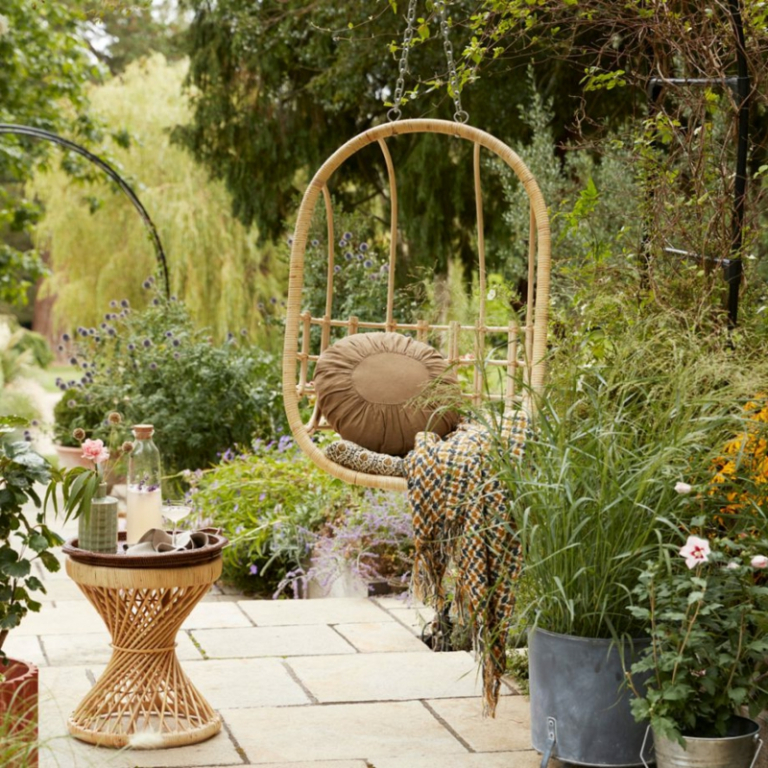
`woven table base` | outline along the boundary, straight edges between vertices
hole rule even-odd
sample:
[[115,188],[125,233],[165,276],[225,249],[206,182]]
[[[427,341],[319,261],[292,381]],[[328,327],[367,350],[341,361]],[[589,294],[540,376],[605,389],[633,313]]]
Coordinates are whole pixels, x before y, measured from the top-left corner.
[[221,719],[185,675],[175,654],[175,637],[181,625],[221,573],[221,558],[200,565],[178,568],[125,569],[94,566],[67,560],[67,571],[104,620],[112,637],[113,654],[105,671],[68,720],[69,732],[77,738],[96,745],[111,747],[158,748],[188,745],[208,739],[221,729]]

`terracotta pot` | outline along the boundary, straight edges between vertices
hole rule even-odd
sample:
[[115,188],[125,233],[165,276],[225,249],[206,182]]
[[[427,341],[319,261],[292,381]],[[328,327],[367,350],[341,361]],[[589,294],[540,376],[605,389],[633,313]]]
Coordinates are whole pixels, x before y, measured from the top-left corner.
[[31,768],[38,765],[37,747],[38,725],[38,667],[31,663],[8,658],[6,664],[0,663],[0,672],[5,678],[0,684],[0,763],[6,768]]

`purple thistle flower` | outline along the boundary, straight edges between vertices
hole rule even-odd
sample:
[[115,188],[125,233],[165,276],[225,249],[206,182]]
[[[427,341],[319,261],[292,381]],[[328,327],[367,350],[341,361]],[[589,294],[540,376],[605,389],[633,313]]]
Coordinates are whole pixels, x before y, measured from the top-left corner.
[[88,331],[86,328],[82,327],[78,328],[78,333],[84,337],[88,335]]
[[179,339],[173,339],[172,344],[175,348],[176,347],[180,346],[180,342],[181,343]]
[[341,239],[338,244],[340,248],[343,248],[347,246],[347,241],[343,239]]
[[318,247],[319,245],[320,244],[318,239],[313,239],[311,242],[311,246],[314,247]]
[[132,352],[133,351],[136,349],[135,344],[131,343],[130,342],[127,346],[127,349]]
[[158,306],[160,304],[160,300],[158,298],[154,298],[152,302],[152,303],[154,306]]
[[165,337],[168,338],[172,338],[173,336],[173,332],[169,330],[165,332]]
[[120,301],[120,306],[124,308],[128,308],[130,305],[129,306],[129,301],[126,299],[124,299]]
[[358,261],[362,261],[364,258],[364,256],[363,252],[358,252],[356,255],[356,257]]
[[344,253],[344,259],[347,261],[351,261],[353,258],[353,254],[350,252],[348,251]]
[[272,297],[270,298],[270,302],[272,305],[276,305],[277,303],[277,299],[276,297]]
[[69,342],[71,339],[70,335],[67,333],[63,333],[61,337],[64,342]]
[[362,242],[359,246],[359,250],[363,253],[367,252],[369,248],[368,244],[366,242]]
[[340,273],[342,269],[340,265],[336,264],[334,267],[334,273]]
[[112,337],[116,336],[116,332],[114,328],[111,327],[107,329],[107,334]]
[[73,356],[69,361],[71,365],[77,365],[78,363],[78,358]]
[[369,259],[366,259],[364,262],[364,267],[366,268],[370,268],[373,266],[373,262]]
[[77,402],[73,399],[69,399],[67,402],[67,407],[71,409],[76,407],[77,406]]
[[94,341],[98,343],[101,341],[101,336],[97,335],[94,336]]
[[61,344],[57,346],[57,350],[60,352],[63,352],[65,348],[63,344],[62,346]]
[[151,347],[152,343],[150,339],[148,338],[142,342],[143,347],[147,349]]
[[151,362],[149,366],[150,370],[155,370],[157,369],[157,365],[155,362]]
[[352,240],[353,236],[351,232],[348,231],[343,234],[343,238],[346,242]]
[[102,322],[100,325],[100,327],[102,330],[106,330],[107,326],[108,327],[106,322]]
[[242,328],[240,332],[240,335],[243,337],[247,336],[247,330],[246,328]]
[[150,280],[146,280],[142,283],[142,287],[146,290],[149,290],[151,287],[151,283],[148,281]]
[[113,299],[109,302],[109,306],[113,308],[117,308],[118,305],[117,301]]
[[178,299],[176,295],[171,295],[170,300],[172,302],[176,302]]
[[176,351],[173,355],[174,359],[178,360],[179,358],[180,360],[180,354],[177,352]]

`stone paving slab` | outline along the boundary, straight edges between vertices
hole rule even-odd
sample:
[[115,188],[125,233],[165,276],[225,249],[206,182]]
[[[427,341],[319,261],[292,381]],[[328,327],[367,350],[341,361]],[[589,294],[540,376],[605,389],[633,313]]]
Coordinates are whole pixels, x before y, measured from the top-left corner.
[[[540,768],[541,756],[533,750],[523,751],[441,756],[438,764],[433,757],[413,756],[402,758],[369,758],[368,764],[369,768]],[[556,768],[562,764],[552,759],[549,768]],[[319,768],[322,764],[314,764]]]
[[94,746],[69,737],[49,738],[40,752],[40,768],[191,768],[195,766],[206,765],[216,766],[243,765],[243,760],[226,732],[224,731],[207,741],[185,747],[155,750],[117,750]]
[[6,639],[3,645],[3,651],[10,657],[27,661],[39,666],[46,666],[47,662],[39,638],[33,635],[29,636],[21,635],[11,632]]
[[430,653],[429,648],[408,629],[395,622],[375,622],[351,624],[339,624],[334,626],[335,631],[342,635],[359,651],[363,653],[391,652],[398,651],[423,652]]
[[54,604],[45,604],[39,613],[29,613],[21,623],[19,627],[13,630],[14,635],[71,634],[79,634],[97,632],[105,630],[104,623],[94,608],[84,598],[76,600],[58,601]]
[[223,710],[222,714],[239,746],[244,750],[249,762],[256,765],[310,761],[335,760],[364,760],[370,756],[392,757],[431,756],[434,767],[441,766],[443,755],[467,753],[465,747],[448,732],[419,701],[333,705],[290,708],[272,708]]
[[291,659],[287,662],[307,689],[322,703],[366,701],[387,701],[417,699],[472,697],[476,707],[480,707],[481,681],[477,673],[477,666],[471,656],[464,652],[442,653],[398,653],[359,654],[352,656],[323,656]]
[[248,658],[268,656],[288,657],[293,656],[337,654],[356,654],[355,648],[328,626],[321,625],[310,628],[306,626],[286,626],[191,630],[192,636],[200,645],[208,658]]
[[278,658],[253,659],[211,660],[185,664],[184,671],[193,683],[208,701],[214,709],[301,705],[310,704],[311,700],[301,687],[292,677],[285,665]]
[[252,627],[252,623],[234,601],[203,601],[198,604],[182,625],[182,629],[223,628]]
[[393,619],[372,601],[366,598],[330,598],[313,600],[260,600],[242,601],[238,604],[257,626],[301,625],[316,624],[341,624],[390,621]]
[[[44,634],[39,637],[49,662],[52,666],[85,665],[106,665],[112,655],[111,640],[109,633],[104,628],[103,631],[85,634]],[[187,634],[183,632],[179,632],[176,639],[177,644],[176,650],[179,660],[198,660],[203,657]]]
[[452,729],[473,751],[480,752],[531,750],[529,703],[523,696],[502,696],[498,704],[495,718],[482,718],[482,708],[477,699],[448,699],[430,700],[426,702],[430,709]]

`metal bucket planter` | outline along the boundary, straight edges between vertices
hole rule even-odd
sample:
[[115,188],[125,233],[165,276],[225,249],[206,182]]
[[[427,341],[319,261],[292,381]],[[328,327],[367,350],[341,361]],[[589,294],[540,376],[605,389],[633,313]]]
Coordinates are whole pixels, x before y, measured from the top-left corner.
[[581,638],[536,629],[530,633],[528,645],[532,744],[543,756],[540,768],[545,768],[551,757],[575,765],[619,768],[642,765],[639,756],[647,726],[635,722],[630,710],[630,693],[624,684],[625,672],[648,644],[650,640],[636,640],[619,643],[609,639]]
[[[722,737],[692,737],[684,736],[685,748],[677,742],[654,734],[655,763],[657,768],[754,768],[763,743],[759,736],[760,725],[751,719],[735,716],[727,733]],[[648,764],[643,756],[643,765],[648,768]]]

